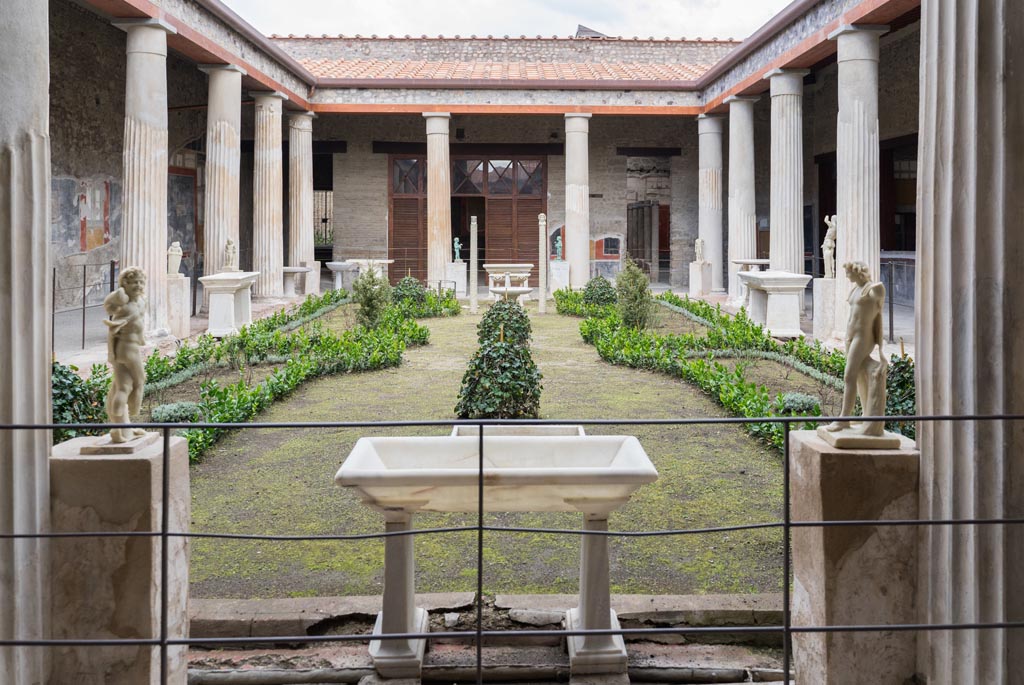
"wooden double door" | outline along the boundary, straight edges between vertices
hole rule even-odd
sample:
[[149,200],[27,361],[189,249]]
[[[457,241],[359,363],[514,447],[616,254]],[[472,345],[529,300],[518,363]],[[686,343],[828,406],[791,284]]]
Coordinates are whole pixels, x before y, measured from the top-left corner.
[[[480,263],[539,263],[538,215],[546,212],[546,156],[453,156],[451,172],[453,237],[458,237],[462,246],[461,257],[469,262],[469,234],[470,216],[477,216]],[[389,258],[395,260],[390,272],[392,283],[407,274],[426,280],[427,246],[426,155],[392,155],[390,159],[389,212]],[[445,247],[453,257],[452,245]]]

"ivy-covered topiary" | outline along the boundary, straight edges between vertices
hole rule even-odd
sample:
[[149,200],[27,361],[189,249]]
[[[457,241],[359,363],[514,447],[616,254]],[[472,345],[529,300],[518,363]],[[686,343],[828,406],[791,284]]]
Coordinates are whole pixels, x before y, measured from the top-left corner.
[[472,359],[463,378],[455,411],[459,419],[491,418],[498,419],[518,419],[539,418],[539,412],[542,376],[533,359],[527,346],[512,342],[492,341],[484,342]]
[[[77,367],[70,365],[64,365],[54,360],[51,373],[53,422],[67,424],[104,423],[106,419],[105,401],[111,380],[111,376],[106,364],[93,364],[89,379],[82,379],[77,373]],[[73,429],[54,429],[53,434],[54,444],[83,435],[98,434],[103,431],[96,431]]]
[[399,280],[392,290],[392,298],[395,303],[410,303],[418,305],[422,305],[426,300],[426,289],[420,281],[410,275]]
[[479,344],[500,340],[501,336],[507,342],[528,346],[530,342],[532,332],[529,318],[522,306],[513,300],[498,300],[484,314],[477,328]]
[[602,276],[598,275],[590,280],[583,289],[583,303],[586,305],[596,306],[613,305],[617,303],[617,297],[616,290],[609,281]]
[[618,308],[623,325],[637,329],[645,329],[651,324],[654,313],[654,305],[648,282],[648,278],[632,259],[627,257],[623,268],[618,275],[616,285]]
[[386,280],[373,269],[369,269],[353,281],[353,299],[360,306],[356,314],[357,323],[367,328],[372,328],[376,327],[381,316],[391,299],[391,289]]

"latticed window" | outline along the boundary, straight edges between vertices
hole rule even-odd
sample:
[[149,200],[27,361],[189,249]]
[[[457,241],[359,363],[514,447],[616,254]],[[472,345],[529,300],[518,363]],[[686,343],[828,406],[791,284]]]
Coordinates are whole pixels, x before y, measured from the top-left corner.
[[425,189],[425,181],[423,172],[424,164],[422,159],[395,159],[392,172],[393,193],[398,194],[417,194],[421,192],[421,187]]
[[452,183],[452,193],[458,195],[484,194],[484,160],[455,160],[453,164]]
[[492,195],[510,195],[513,193],[514,181],[514,168],[512,160],[489,160],[488,185],[488,193]]

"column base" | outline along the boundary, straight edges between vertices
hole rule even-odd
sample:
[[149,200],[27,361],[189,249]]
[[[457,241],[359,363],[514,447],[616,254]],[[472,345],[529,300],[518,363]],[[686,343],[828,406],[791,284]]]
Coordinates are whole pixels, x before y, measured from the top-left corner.
[[[585,636],[567,636],[567,643],[570,661],[570,670],[573,677],[580,675],[626,673],[628,657],[622,635],[612,635],[606,646],[596,649],[584,645]],[[579,607],[566,611],[566,625],[568,631],[583,630],[588,627],[582,625]],[[620,626],[615,611],[611,609],[609,628],[618,630]]]
[[[414,640],[375,640],[370,642],[369,650],[375,669],[382,678],[420,678],[426,646],[426,639],[416,639]],[[415,608],[410,632],[429,632],[429,616],[425,609]],[[378,614],[373,631],[374,636],[383,634],[382,623],[383,617],[383,612]]]

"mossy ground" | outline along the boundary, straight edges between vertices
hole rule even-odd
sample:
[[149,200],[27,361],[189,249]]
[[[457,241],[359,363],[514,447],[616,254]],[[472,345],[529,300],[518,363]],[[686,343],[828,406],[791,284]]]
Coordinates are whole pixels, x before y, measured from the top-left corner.
[[[355,495],[333,485],[333,475],[360,435],[446,434],[447,428],[242,430],[226,436],[192,471],[193,531],[317,535],[382,531],[382,517],[361,504]],[[612,530],[635,531],[698,528],[780,520],[782,476],[779,456],[734,425],[606,426],[588,428],[588,432],[636,434],[660,472],[658,482],[642,487],[628,504],[609,518]],[[475,327],[480,317],[467,315],[422,321],[431,329],[430,345],[407,350],[404,364],[397,369],[325,378],[306,384],[259,416],[260,421],[370,421],[416,419],[451,419],[463,370],[476,347]],[[551,313],[539,317],[531,307],[534,356],[544,375],[541,411],[544,419],[603,418],[645,419],[723,416],[723,410],[694,387],[668,376],[608,365],[578,335],[579,320]],[[332,542],[262,542],[195,539],[192,556],[193,594],[202,597],[273,597],[380,593],[383,575],[383,544],[380,540]],[[781,587],[781,530],[612,539],[611,572],[613,591],[631,593],[697,593],[779,591]],[[484,540],[484,587],[486,593],[575,592],[578,588],[579,536],[488,532]],[[475,590],[476,532],[418,535],[416,542],[417,590],[423,592]],[[488,524],[579,529],[580,516],[567,514],[488,514]],[[417,515],[417,528],[476,524],[476,515]],[[350,324],[350,313],[341,309],[327,317],[328,326],[342,328]],[[683,330],[694,324],[672,317],[660,324]]]

